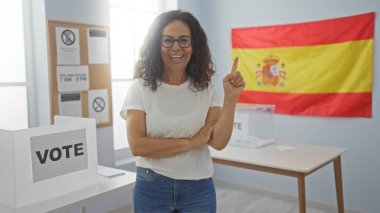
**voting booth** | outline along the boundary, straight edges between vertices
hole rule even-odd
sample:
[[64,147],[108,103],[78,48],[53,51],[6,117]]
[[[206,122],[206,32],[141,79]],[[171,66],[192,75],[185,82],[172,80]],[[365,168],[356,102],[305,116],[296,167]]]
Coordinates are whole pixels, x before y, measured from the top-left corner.
[[275,105],[257,105],[252,108],[252,111],[250,112],[251,118],[251,132],[250,134],[258,138],[266,140],[273,140],[274,138],[274,122],[273,115],[275,111]]
[[271,144],[274,140],[274,127],[273,114],[275,111],[275,105],[247,105],[249,106],[239,105],[239,111],[235,112],[233,130],[229,144],[231,146],[237,146],[256,149]]
[[97,183],[97,156],[96,133],[96,123],[95,119],[85,118],[56,116],[54,119],[54,125],[18,130],[0,130],[0,203],[12,207],[16,208],[25,206],[80,189]]

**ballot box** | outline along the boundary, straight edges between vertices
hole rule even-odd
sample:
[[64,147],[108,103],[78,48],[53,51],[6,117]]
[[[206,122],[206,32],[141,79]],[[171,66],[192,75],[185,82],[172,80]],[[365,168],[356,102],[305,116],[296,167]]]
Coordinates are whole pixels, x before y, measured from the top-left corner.
[[96,119],[86,118],[55,116],[53,125],[17,130],[6,130],[0,129],[0,203],[12,207],[16,208],[28,205],[83,188],[97,183],[97,156],[96,133]]
[[233,126],[233,130],[229,144],[229,146],[236,146],[256,149],[261,148],[270,144],[274,142],[274,122],[273,115],[275,111],[275,105],[260,105],[256,104],[254,105],[240,105],[235,113]]
[[254,105],[250,113],[250,132],[249,134],[257,138],[265,140],[274,140],[274,118],[273,120],[275,109],[275,105]]

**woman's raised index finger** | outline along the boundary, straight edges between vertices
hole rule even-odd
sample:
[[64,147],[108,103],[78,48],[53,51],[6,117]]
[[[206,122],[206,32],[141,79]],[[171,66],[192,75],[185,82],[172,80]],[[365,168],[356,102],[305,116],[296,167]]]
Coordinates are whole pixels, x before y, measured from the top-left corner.
[[231,70],[231,73],[235,73],[237,70],[239,58],[237,57],[235,57]]

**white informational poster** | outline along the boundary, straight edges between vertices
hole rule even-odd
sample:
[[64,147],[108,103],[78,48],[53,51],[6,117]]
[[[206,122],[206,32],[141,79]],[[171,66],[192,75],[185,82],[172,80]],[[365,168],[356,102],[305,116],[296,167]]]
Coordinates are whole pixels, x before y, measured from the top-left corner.
[[88,66],[83,65],[81,66],[57,66],[57,82],[58,92],[62,92],[85,91],[89,89],[89,70]]
[[108,90],[106,89],[100,89],[98,90],[89,90],[88,93],[89,117],[91,118],[95,118],[97,123],[105,123],[110,121],[109,114],[108,92]]
[[59,115],[77,117],[82,117],[82,105],[80,93],[60,93],[58,99],[59,97]]
[[232,133],[231,140],[239,140],[244,139],[248,137],[249,119],[249,114],[247,113],[241,113],[235,112],[233,127],[233,131]]
[[109,62],[109,50],[108,35],[108,31],[104,29],[88,29],[88,50],[89,64],[108,64]]
[[79,65],[80,63],[80,54],[79,33],[79,29],[73,28],[56,27],[56,36],[57,58],[57,65]]

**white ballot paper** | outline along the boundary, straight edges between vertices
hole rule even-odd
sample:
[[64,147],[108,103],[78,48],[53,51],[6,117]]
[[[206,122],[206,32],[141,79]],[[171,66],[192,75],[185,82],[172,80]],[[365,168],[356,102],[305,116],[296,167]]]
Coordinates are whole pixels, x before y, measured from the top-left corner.
[[276,148],[280,151],[289,151],[294,150],[296,149],[292,146],[288,145],[277,145]]
[[101,167],[99,168],[98,166],[98,174],[99,174],[105,177],[111,178],[117,176],[126,174],[124,172],[113,168]]
[[108,92],[108,90],[106,89],[100,89],[98,90],[89,90],[88,93],[88,97],[89,117],[91,118],[95,118],[97,123],[105,123],[110,121],[109,114]]
[[56,27],[56,38],[57,60],[57,65],[79,65],[80,63],[80,55],[79,34],[79,29],[74,28],[70,28]]
[[69,116],[78,117],[82,117],[82,107],[80,93],[60,93],[58,99],[59,97],[59,115]]
[[272,139],[261,139],[254,136],[247,136],[246,138],[237,140],[231,140],[229,144],[232,146],[237,146],[249,148],[258,149],[264,147],[273,143],[275,141]]

